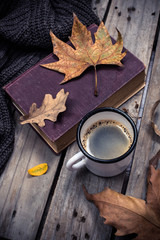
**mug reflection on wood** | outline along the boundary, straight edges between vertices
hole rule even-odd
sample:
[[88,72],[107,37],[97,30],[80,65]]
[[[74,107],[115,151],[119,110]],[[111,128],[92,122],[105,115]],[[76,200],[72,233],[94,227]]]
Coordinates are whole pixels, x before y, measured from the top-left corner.
[[109,107],[99,108],[88,113],[84,117],[79,124],[77,130],[77,141],[80,151],[67,161],[66,167],[70,170],[77,170],[84,166],[85,166],[93,173],[99,176],[108,177],[114,176],[120,174],[126,169],[130,162],[130,154],[133,150],[136,144],[137,138],[137,132],[136,127],[133,121],[127,114],[120,110],[115,108]]

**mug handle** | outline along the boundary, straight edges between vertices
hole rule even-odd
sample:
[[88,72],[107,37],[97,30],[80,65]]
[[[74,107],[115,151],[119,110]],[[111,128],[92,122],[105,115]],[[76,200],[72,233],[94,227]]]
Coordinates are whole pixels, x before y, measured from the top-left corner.
[[78,152],[78,153],[73,156],[73,157],[69,159],[66,165],[67,169],[73,171],[79,169],[84,166],[85,166],[87,161],[87,156],[86,158],[82,152]]

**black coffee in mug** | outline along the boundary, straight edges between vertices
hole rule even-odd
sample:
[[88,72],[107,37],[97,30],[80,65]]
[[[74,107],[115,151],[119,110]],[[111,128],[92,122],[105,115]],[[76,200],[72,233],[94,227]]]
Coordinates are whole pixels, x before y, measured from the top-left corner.
[[99,176],[105,177],[109,177],[117,175],[123,172],[127,167],[131,161],[130,154],[135,147],[137,139],[137,132],[135,124],[131,118],[125,113],[122,110],[111,107],[105,107],[103,108],[98,108],[88,113],[83,117],[78,126],[76,138],[80,151],[70,158],[67,163],[66,166],[68,169],[74,171],[86,166],[88,170],[95,174]]
[[113,159],[118,157],[122,155],[128,151],[132,144],[133,140],[129,132],[126,127],[125,127],[120,123],[116,121],[112,120],[99,120],[91,125],[86,131],[82,139],[82,145],[87,152],[91,155],[97,158],[104,159]]

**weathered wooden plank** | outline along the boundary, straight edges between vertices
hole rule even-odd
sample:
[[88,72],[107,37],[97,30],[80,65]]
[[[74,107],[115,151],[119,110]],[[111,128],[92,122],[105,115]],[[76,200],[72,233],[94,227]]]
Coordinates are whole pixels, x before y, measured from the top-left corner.
[[[0,236],[2,236],[14,240],[18,240],[35,239],[35,238],[44,209],[47,199],[54,177],[60,157],[60,155],[56,156],[53,152],[48,146],[29,125],[22,126],[18,123],[19,115],[16,111],[17,124],[16,129],[15,144],[14,151],[3,174],[0,179]],[[49,167],[47,174],[37,177],[33,177],[28,174],[27,171],[31,167],[44,162],[48,163]]]
[[[133,164],[132,169],[126,194],[145,199],[146,181],[146,177],[149,160],[154,156],[159,149],[160,139],[160,137],[156,136],[156,135],[152,129],[150,123],[150,115],[151,109],[153,105],[156,100],[160,99],[160,78],[159,80],[160,72],[160,67],[159,69],[160,63],[160,34],[159,37],[156,53],[152,74],[152,77],[150,82],[145,105],[144,112],[141,124],[140,134],[139,136]],[[156,112],[157,120],[156,118],[157,124],[160,128],[160,123],[159,119],[160,113],[160,106],[158,106]]]
[[103,20],[107,7],[109,3],[109,0],[104,0],[106,1],[102,0],[93,0],[92,3],[92,8],[99,17],[100,20]]
[[[149,161],[156,153],[159,149],[160,138],[155,134],[151,127],[150,122],[150,117],[151,109],[154,103],[157,99],[160,99],[160,85],[159,76],[160,72],[159,68],[160,62],[159,56],[160,52],[160,35],[159,37],[159,42],[157,48],[156,57],[154,62],[154,66],[152,72],[153,72],[152,77],[149,84],[149,87],[145,104],[144,112],[143,117],[141,122],[141,126],[138,139],[137,146],[134,157],[133,162],[132,168],[127,188],[126,195],[132,196],[143,199],[146,199],[147,181],[147,174]],[[160,113],[160,106],[158,106],[156,112],[157,117],[156,118],[156,123],[159,128],[160,128],[160,123],[159,119]],[[119,239],[120,238],[116,237],[115,240]]]
[[[68,149],[58,182],[52,200],[48,215],[42,233],[41,239],[96,239],[102,240],[105,239],[109,240],[111,234],[109,226],[103,225],[103,219],[99,217],[98,210],[91,204],[85,200],[82,189],[82,184],[85,184],[89,192],[93,193],[101,191],[106,185],[117,191],[120,191],[123,183],[123,174],[113,178],[102,178],[95,176],[84,169],[75,173],[69,172],[65,167],[66,161],[78,151],[77,143],[73,143]],[[115,36],[116,32],[115,28],[117,27],[122,33],[124,40],[124,45],[142,60],[148,66],[158,18],[157,9],[159,6],[159,1],[138,1],[134,4],[132,0],[126,1],[112,1],[106,25],[111,35]],[[135,106],[138,97],[132,98],[132,100],[128,101],[128,105],[123,106],[131,109],[133,105],[133,114],[137,114],[138,110]],[[127,11],[129,7],[136,7],[132,12]],[[127,20],[128,14],[131,14],[131,21]],[[142,91],[139,97],[141,100]],[[157,12],[153,16],[152,12]],[[121,15],[120,17],[119,11],[121,11]],[[136,19],[140,17],[140,21]],[[147,29],[146,27],[146,23],[148,23]]]
[[[95,207],[88,202],[86,200],[83,193],[82,186],[84,184],[90,192],[94,189],[95,192],[103,190],[106,184],[113,188],[114,183],[117,179],[117,177],[114,178],[114,181],[108,178],[107,180],[96,176],[92,174],[84,168],[77,172],[72,173],[65,167],[67,160],[77,152],[78,152],[78,148],[76,143],[74,143],[70,146],[66,156],[65,161],[55,190],[55,194],[53,197],[49,213],[41,239],[91,239],[95,240],[100,239],[107,239],[106,234],[100,238],[99,232],[108,232],[108,226],[103,225],[103,219],[99,218],[99,214],[96,210]],[[110,235],[110,231],[107,236],[109,240]],[[115,184],[115,188],[117,189]]]
[[[144,0],[136,2],[134,1],[120,1],[114,0],[112,4],[110,9],[110,13],[105,24],[111,36],[113,36],[116,40],[117,36],[116,26],[118,28],[122,35],[124,42],[124,46],[136,56],[145,64],[146,68],[146,73],[147,73],[151,50],[153,45],[153,41],[157,24],[160,6],[160,2],[156,0],[153,1],[149,0]],[[129,112],[136,122],[136,117],[138,116],[138,112],[141,100],[143,90],[137,94],[125,104],[120,108],[126,108]]]

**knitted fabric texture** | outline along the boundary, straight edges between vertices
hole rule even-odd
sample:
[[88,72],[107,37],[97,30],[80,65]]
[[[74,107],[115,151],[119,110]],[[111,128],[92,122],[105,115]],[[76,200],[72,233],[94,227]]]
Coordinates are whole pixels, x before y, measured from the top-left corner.
[[8,0],[6,1],[0,1],[0,173],[2,172],[13,150],[14,142],[14,118],[11,109],[12,103],[2,87],[19,75],[21,74],[51,52],[52,52],[52,45],[49,33],[50,29],[59,38],[64,41],[68,40],[68,36],[70,36],[73,22],[73,12],[77,15],[81,22],[87,26],[91,25],[93,23],[99,24],[99,20],[93,12],[91,8],[91,0],[16,0]]

